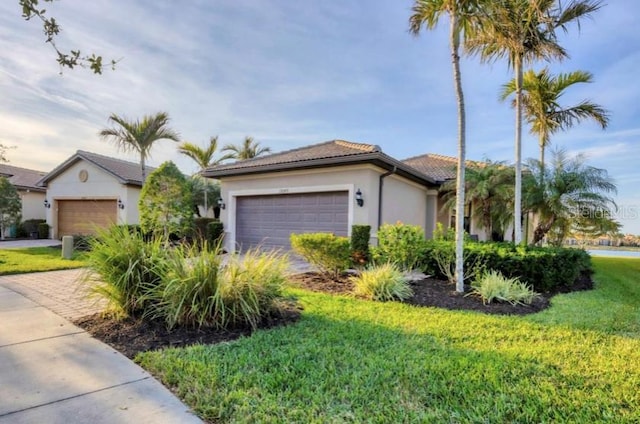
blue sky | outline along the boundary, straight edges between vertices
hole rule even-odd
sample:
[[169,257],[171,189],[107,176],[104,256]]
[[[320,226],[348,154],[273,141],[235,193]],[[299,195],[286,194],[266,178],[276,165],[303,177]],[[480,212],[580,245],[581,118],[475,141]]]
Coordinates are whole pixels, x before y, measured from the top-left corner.
[[[429,152],[456,156],[456,112],[445,20],[437,30],[414,37],[407,32],[412,0],[398,0],[301,2],[286,0],[151,1],[104,0],[84,1],[62,0],[45,6],[64,28],[58,42],[62,48],[75,48],[120,60],[116,69],[98,77],[85,70],[64,71],[61,77],[52,49],[44,44],[39,23],[22,21],[17,0],[0,3],[0,143],[17,147],[8,154],[11,164],[48,171],[79,149],[134,160],[138,158],[117,153],[112,145],[100,140],[96,133],[109,125],[107,119],[112,112],[132,118],[159,111],[169,112],[172,126],[186,140],[204,145],[212,135],[218,135],[221,144],[241,142],[248,134],[275,152],[338,138],[379,145],[388,155],[401,159]],[[584,70],[594,73],[595,83],[571,88],[564,98],[567,104],[589,98],[611,111],[611,124],[605,132],[589,121],[553,138],[552,145],[587,154],[591,165],[608,169],[619,187],[618,203],[625,232],[640,234],[640,195],[636,188],[640,183],[640,79],[636,78],[640,61],[640,33],[637,29],[640,3],[630,0],[613,1],[560,39],[572,57],[549,65],[553,73]],[[464,58],[462,68],[468,120],[468,158],[513,161],[514,114],[508,104],[497,101],[499,87],[513,76],[504,63],[482,64],[475,58]],[[176,154],[176,144],[161,140],[152,151],[152,166],[171,159],[186,173],[197,170],[189,160]],[[537,140],[525,132],[523,157],[537,157]]]

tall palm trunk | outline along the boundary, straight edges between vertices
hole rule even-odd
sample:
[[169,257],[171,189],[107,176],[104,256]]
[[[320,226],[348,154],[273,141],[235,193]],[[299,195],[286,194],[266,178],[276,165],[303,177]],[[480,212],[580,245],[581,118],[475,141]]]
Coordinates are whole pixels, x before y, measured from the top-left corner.
[[522,224],[521,220],[522,212],[522,178],[521,159],[522,129],[522,90],[523,80],[522,55],[517,55],[514,61],[514,68],[516,75],[516,87],[515,98],[516,120],[515,149],[515,185],[514,208],[514,243],[519,245],[522,241]]
[[142,183],[143,183],[143,185],[146,180],[146,163],[144,154],[142,154],[140,163],[141,167]]
[[456,264],[455,268],[456,284],[456,291],[460,293],[464,292],[464,224],[465,190],[465,170],[466,134],[465,127],[466,123],[464,101],[461,79],[459,50],[460,38],[458,27],[458,18],[456,13],[450,13],[450,36],[453,72],[458,111],[458,149],[456,200],[455,243],[456,245],[455,250]]

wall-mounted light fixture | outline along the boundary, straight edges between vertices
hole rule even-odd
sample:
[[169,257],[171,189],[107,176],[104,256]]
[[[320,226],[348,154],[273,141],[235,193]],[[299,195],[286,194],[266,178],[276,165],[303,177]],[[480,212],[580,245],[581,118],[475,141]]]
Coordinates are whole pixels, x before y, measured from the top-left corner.
[[226,208],[226,204],[225,204],[223,199],[221,198],[220,197],[217,201],[219,208],[224,210]]
[[49,209],[51,206],[51,204],[46,198],[43,203],[44,207],[47,209]]
[[364,203],[363,196],[361,190],[358,188],[355,194],[355,200],[359,207],[363,207]]
[[120,209],[124,209],[125,207],[125,206],[121,199],[118,199],[117,204],[118,208]]

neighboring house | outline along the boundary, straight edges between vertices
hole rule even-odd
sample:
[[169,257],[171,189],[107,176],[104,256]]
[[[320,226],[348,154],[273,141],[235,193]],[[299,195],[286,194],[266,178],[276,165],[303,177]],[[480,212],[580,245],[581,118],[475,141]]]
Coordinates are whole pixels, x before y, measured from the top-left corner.
[[221,201],[224,205],[220,217],[225,226],[225,242],[227,249],[244,248],[256,245],[289,248],[290,233],[313,232],[332,232],[338,235],[349,236],[353,224],[371,225],[373,243],[377,242],[377,228],[384,223],[394,223],[398,221],[423,227],[427,237],[431,237],[438,221],[448,227],[451,220],[450,212],[443,210],[438,190],[443,181],[455,176],[455,159],[437,155],[427,155],[399,161],[383,153],[378,146],[336,140],[243,161],[219,165],[206,170],[204,176],[221,180]]
[[[43,205],[45,198],[45,189],[37,185],[38,181],[47,173],[39,171],[17,167],[5,164],[0,164],[0,176],[8,178],[10,183],[16,188],[21,198],[22,206],[21,217],[22,221],[30,219],[45,219],[45,209]],[[12,235],[7,233],[5,236]]]
[[[84,151],[77,152],[41,179],[37,184],[46,188],[46,219],[51,228],[51,238],[58,239],[65,235],[92,234],[98,228],[114,224],[139,224],[138,204],[142,183],[141,169],[139,164]],[[148,167],[148,173],[154,170]]]

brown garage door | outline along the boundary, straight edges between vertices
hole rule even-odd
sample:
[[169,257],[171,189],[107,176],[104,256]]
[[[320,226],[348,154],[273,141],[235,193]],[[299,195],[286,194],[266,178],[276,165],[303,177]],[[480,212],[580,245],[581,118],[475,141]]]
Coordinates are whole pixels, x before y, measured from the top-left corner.
[[277,195],[238,197],[236,215],[236,241],[241,249],[257,246],[290,249],[289,237],[291,233],[330,232],[337,235],[346,236],[348,232],[348,192],[333,192]]
[[116,200],[57,200],[58,216],[58,238],[65,235],[94,234],[97,227],[106,227],[116,222],[117,218],[117,207]]

